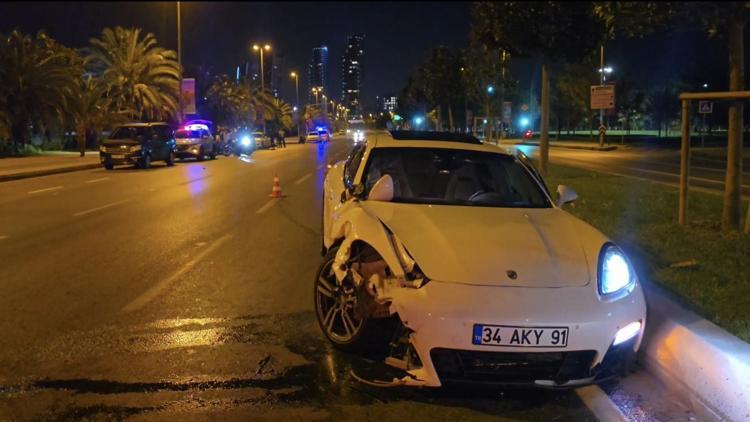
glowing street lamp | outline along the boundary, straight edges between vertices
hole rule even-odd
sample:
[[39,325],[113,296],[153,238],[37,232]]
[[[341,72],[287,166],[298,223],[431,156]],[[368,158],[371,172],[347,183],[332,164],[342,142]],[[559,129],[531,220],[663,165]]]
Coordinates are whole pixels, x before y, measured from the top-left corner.
[[256,44],[253,45],[253,50],[259,52],[260,54],[260,62],[261,84],[261,89],[264,90],[264,56],[263,52],[266,51],[270,51],[271,47],[269,44],[265,44],[265,45],[261,47],[260,45]]

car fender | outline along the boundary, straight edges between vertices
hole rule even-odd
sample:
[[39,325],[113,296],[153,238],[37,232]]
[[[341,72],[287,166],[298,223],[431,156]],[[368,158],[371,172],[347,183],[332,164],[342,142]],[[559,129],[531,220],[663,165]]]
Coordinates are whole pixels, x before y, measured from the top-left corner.
[[385,227],[379,220],[357,204],[350,204],[354,205],[340,218],[332,223],[331,233],[335,233],[332,240],[341,242],[334,261],[334,271],[338,279],[342,280],[347,274],[346,262],[350,257],[352,244],[357,241],[362,241],[374,249],[385,262],[395,278],[403,278],[405,274],[400,261],[394,249],[390,236]]

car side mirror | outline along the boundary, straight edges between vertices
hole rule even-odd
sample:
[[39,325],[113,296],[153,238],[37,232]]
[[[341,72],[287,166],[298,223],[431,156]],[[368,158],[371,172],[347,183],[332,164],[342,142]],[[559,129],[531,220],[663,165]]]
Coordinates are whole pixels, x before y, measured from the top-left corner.
[[369,200],[378,201],[389,202],[393,200],[394,193],[394,189],[393,180],[390,175],[386,174],[379,179],[373,186],[370,191],[368,197]]
[[578,197],[577,192],[573,189],[567,186],[563,185],[558,185],[557,190],[557,206],[561,207],[565,204],[574,202]]

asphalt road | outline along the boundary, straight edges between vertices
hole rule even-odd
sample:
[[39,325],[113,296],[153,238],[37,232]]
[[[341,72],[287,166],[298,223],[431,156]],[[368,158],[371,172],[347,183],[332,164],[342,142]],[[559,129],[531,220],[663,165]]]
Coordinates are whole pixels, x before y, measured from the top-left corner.
[[[560,164],[578,167],[595,171],[627,176],[650,180],[679,187],[680,161],[679,151],[656,148],[645,148],[641,147],[621,149],[610,151],[597,151],[561,148],[550,148],[550,162]],[[723,194],[726,169],[724,160],[697,155],[692,160],[690,170],[690,186],[692,190]],[[750,198],[750,162],[746,158],[744,167],[742,193],[744,198]],[[516,146],[531,157],[538,155],[538,146]]]
[[[312,281],[319,262],[322,175],[329,160],[344,158],[351,144],[337,137],[327,146],[290,144],[287,149],[255,152],[251,159],[221,157],[215,161],[179,163],[170,169],[157,162],[151,170],[121,168],[111,171],[100,169],[1,183],[0,187],[0,420],[110,418],[159,419],[163,418],[293,420],[596,420],[578,392],[379,389],[358,384],[349,372],[379,370],[378,362],[334,350],[322,337],[313,314]],[[635,387],[620,383],[605,387],[608,394],[647,421],[653,412]],[[269,199],[275,173],[279,175],[285,199]]]

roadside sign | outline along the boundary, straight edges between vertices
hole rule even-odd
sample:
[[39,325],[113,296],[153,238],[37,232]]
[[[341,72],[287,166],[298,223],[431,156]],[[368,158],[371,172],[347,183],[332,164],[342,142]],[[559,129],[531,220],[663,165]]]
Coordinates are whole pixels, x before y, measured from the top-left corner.
[[183,108],[183,114],[196,114],[196,100],[195,96],[196,88],[196,80],[193,78],[182,78],[181,92]]
[[591,109],[610,109],[615,107],[615,85],[596,85],[591,87]]
[[601,125],[598,130],[599,130],[599,135],[606,135],[606,132],[607,128],[603,125]]
[[512,102],[506,102],[503,102],[503,121],[507,124],[511,124],[512,108]]
[[711,114],[712,112],[713,106],[713,102],[711,101],[707,101],[703,100],[705,101],[699,101],[699,113],[706,114]]
[[529,107],[527,104],[523,104],[521,107],[522,111],[524,111],[524,112],[528,111]]

